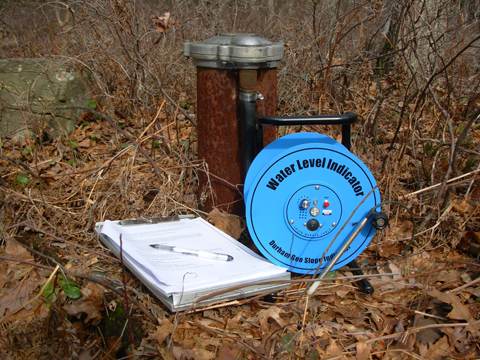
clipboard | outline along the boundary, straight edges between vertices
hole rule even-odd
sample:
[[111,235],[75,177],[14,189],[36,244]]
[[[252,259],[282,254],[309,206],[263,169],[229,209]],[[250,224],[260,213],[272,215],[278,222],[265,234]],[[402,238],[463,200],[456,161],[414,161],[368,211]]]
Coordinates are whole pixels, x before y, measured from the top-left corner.
[[[196,304],[196,308],[203,308],[214,304],[243,299],[263,294],[268,295],[286,289],[290,286],[290,273],[288,272],[262,279],[256,279],[252,281],[241,282],[226,286],[212,286],[199,291],[184,293],[172,293],[168,294],[162,291],[158,286],[158,282],[153,278],[138,270],[136,262],[128,253],[123,252],[123,262],[128,269],[148,288],[157,299],[161,302],[172,312],[183,311],[187,309],[200,298],[214,292],[225,290],[233,287],[242,286],[241,288],[223,293],[204,300]],[[117,220],[113,222],[126,227],[142,225],[157,224],[165,222],[174,222],[183,219],[195,219],[195,215],[177,215],[179,216],[159,217],[153,218],[143,217],[139,219],[123,220]],[[115,256],[120,257],[120,252],[118,246],[109,238],[101,233],[104,222],[98,222],[95,226],[95,230],[98,235],[100,240]],[[271,281],[276,283],[262,284],[259,283]]]

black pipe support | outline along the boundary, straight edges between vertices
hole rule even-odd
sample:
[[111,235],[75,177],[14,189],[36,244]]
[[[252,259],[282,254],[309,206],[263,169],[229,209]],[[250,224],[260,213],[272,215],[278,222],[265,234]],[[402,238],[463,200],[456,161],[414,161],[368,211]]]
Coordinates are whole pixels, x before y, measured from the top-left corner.
[[239,88],[239,115],[241,124],[241,128],[243,151],[243,178],[244,180],[250,166],[258,152],[256,151],[257,138],[259,135],[256,130],[255,116],[256,108],[256,100],[257,94],[256,90],[250,90]]
[[[366,294],[370,295],[374,293],[374,289],[373,287],[367,279],[361,279],[357,281],[356,282],[356,283],[362,292]],[[357,260],[353,260],[346,266],[351,269],[350,271],[355,275],[359,276],[364,275],[362,270],[360,270],[360,269],[356,261]],[[353,269],[357,269],[358,270],[353,270]]]

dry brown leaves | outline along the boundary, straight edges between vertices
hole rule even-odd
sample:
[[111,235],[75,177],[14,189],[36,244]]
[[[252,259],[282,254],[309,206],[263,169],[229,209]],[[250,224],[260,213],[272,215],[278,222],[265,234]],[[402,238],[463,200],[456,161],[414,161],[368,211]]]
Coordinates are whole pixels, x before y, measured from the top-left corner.
[[[451,239],[447,235],[463,231],[463,240],[458,248],[468,252],[471,243],[478,241],[478,231],[469,225],[475,221],[477,206],[468,199],[454,203],[414,246],[415,254],[366,271],[376,291],[373,296],[361,295],[350,278],[349,271],[340,271],[337,276],[344,279],[325,282],[307,302],[303,295],[306,283],[292,285],[288,290],[278,293],[275,303],[264,302],[261,297],[223,304],[182,316],[171,314],[128,272],[123,275],[119,263],[107,257],[108,253],[96,238],[93,229],[95,222],[111,219],[194,213],[198,206],[196,191],[197,172],[203,168],[196,160],[191,126],[187,122],[153,114],[147,131],[128,119],[116,118],[153,158],[162,171],[159,180],[148,163],[128,141],[99,119],[85,117],[68,140],[64,139],[29,149],[5,142],[2,153],[22,162],[43,176],[45,185],[30,176],[24,188],[17,179],[22,169],[2,158],[3,178],[9,187],[1,187],[3,206],[1,214],[5,239],[22,239],[24,246],[9,240],[3,242],[0,253],[0,313],[2,329],[0,356],[10,356],[22,352],[33,358],[73,357],[105,359],[130,355],[129,334],[124,297],[107,286],[125,287],[142,308],[130,305],[130,321],[136,346],[134,353],[137,358],[192,359],[404,359],[415,357],[438,359],[449,357],[476,358],[480,314],[478,282],[470,277],[480,270],[477,263],[463,253],[454,251],[458,237]],[[400,256],[412,234],[411,223],[405,213],[391,208],[391,228],[375,239],[360,260],[366,265],[377,265]],[[54,259],[70,271],[80,287],[81,297],[73,300],[60,291],[57,298],[49,303],[42,295],[41,289],[51,274],[56,282],[61,271],[55,271]],[[245,225],[240,218],[216,210],[209,214],[209,221],[237,239],[242,233]],[[92,273],[100,280],[93,282],[82,277]],[[46,265],[46,269],[22,261]],[[445,242],[445,246],[435,249],[434,245]],[[404,168],[406,180],[411,174]],[[151,321],[146,312],[157,320]]]
[[168,29],[175,26],[179,26],[180,24],[172,18],[170,12],[165,12],[163,15],[152,18],[152,19],[155,23],[157,27],[156,31],[160,32],[164,32]]
[[207,220],[216,227],[232,237],[236,239],[239,239],[246,227],[245,221],[238,216],[232,214],[228,214],[227,212],[214,208],[208,215]]
[[[178,322],[179,317],[164,311],[157,312],[157,324],[142,318],[144,333],[138,340],[142,342],[135,352],[137,359],[160,356],[173,359],[289,359],[294,358],[321,359],[405,359],[415,355],[430,359],[442,359],[451,354],[473,359],[479,356],[475,344],[480,334],[478,292],[475,281],[466,276],[479,266],[467,266],[466,257],[459,254],[419,254],[378,269],[381,276],[371,278],[376,290],[373,296],[361,295],[349,280],[326,282],[307,303],[302,295],[305,285],[294,284],[291,288],[278,294],[276,303],[264,303],[261,299],[246,301],[242,304],[194,312]],[[59,296],[53,308],[47,309],[44,300],[29,304],[30,299],[36,298],[51,271],[39,275],[34,266],[20,262],[34,260],[30,252],[15,242],[7,241],[0,255],[20,261],[2,261],[0,268],[1,287],[0,306],[2,310],[2,348],[12,352],[12,336],[19,333],[19,324],[36,324],[61,306],[71,318],[70,322],[61,324],[62,333],[82,339],[75,348],[71,343],[61,351],[80,351],[87,359],[99,350],[98,346],[89,346],[95,337],[85,331],[85,324],[98,324],[102,316],[112,316],[113,306],[106,307],[107,289],[100,284],[86,282],[82,284],[82,296],[75,301]],[[121,340],[118,336],[105,338],[104,359],[115,355],[120,349]],[[141,302],[147,306],[159,308],[155,300],[147,295]],[[127,286],[136,288],[137,297],[142,285],[130,279]],[[137,309],[131,315],[141,316]],[[342,276],[352,275],[345,271]]]

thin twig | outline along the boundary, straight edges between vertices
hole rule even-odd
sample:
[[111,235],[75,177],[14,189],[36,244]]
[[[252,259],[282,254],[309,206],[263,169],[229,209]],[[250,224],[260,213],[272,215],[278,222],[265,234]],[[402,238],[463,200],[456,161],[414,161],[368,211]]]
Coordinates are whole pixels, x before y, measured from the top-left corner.
[[[438,183],[436,184],[428,187],[399,197],[399,200],[403,200],[403,199],[411,197],[436,188],[442,186],[443,183]],[[447,185],[457,180],[470,175],[480,172],[480,168],[476,170],[472,171],[462,175],[456,177],[451,179],[446,182]],[[465,182],[471,181],[473,179],[467,179],[455,184],[459,184]]]
[[463,290],[467,288],[480,282],[480,277],[468,283],[454,289],[447,291],[447,293],[455,293]]
[[453,266],[451,267],[438,269],[427,271],[417,274],[412,275],[398,279],[393,280],[391,281],[378,284],[374,286],[379,287],[386,285],[388,285],[395,282],[404,281],[413,278],[424,276],[443,271],[451,270],[465,267],[467,266],[463,264],[461,265]]
[[120,253],[121,271],[122,281],[124,294],[125,302],[126,315],[128,323],[129,334],[131,349],[133,356],[134,360],[136,357],[133,350],[135,350],[132,326],[132,322],[130,316],[130,308],[128,300],[128,294],[126,284],[125,268],[123,260],[123,247],[122,234],[120,234]]
[[[117,262],[121,261],[120,260],[89,248],[80,245],[75,243],[73,243],[62,238],[58,237],[39,228],[33,225],[32,225],[30,221],[23,221],[23,222],[10,226],[4,229],[6,231],[17,227],[24,226],[28,227],[38,232],[42,233],[55,239],[55,240],[63,242],[70,245],[89,252],[100,256],[107,259]],[[24,244],[21,245],[25,246]]]

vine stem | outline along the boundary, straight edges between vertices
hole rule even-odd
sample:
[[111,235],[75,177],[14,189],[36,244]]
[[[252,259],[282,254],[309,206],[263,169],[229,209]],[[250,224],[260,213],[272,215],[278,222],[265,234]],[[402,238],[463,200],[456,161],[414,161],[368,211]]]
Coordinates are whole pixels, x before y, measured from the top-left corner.
[[128,323],[129,337],[130,339],[132,355],[133,359],[135,359],[134,348],[134,342],[132,326],[132,321],[130,315],[130,308],[128,298],[127,288],[126,283],[125,268],[123,260],[123,247],[122,234],[120,234],[120,239],[119,237],[120,243],[120,258],[122,273],[122,281],[125,299],[126,315]]

